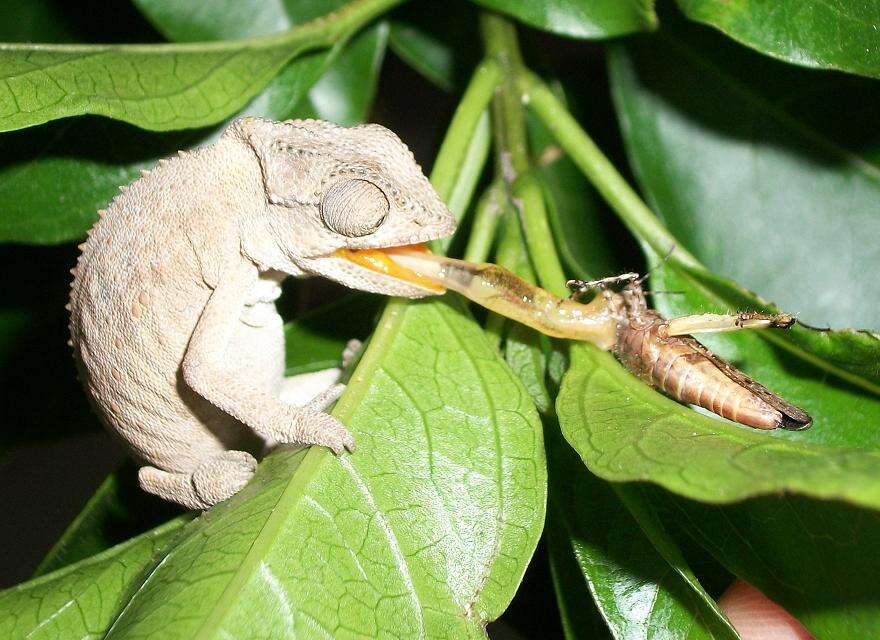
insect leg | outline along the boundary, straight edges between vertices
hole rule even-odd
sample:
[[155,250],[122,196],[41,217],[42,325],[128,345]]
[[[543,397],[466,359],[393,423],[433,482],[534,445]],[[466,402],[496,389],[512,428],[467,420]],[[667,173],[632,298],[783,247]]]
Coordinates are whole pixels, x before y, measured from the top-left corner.
[[794,324],[795,318],[788,314],[766,314],[754,312],[745,312],[729,315],[712,313],[684,316],[668,320],[665,332],[667,336],[677,336],[704,333],[715,333],[751,329],[780,328],[789,328]]
[[594,280],[584,280],[574,279],[566,281],[566,285],[571,292],[570,299],[577,299],[578,297],[596,289],[604,291],[611,287],[623,284],[634,282],[639,280],[639,274],[630,272]]

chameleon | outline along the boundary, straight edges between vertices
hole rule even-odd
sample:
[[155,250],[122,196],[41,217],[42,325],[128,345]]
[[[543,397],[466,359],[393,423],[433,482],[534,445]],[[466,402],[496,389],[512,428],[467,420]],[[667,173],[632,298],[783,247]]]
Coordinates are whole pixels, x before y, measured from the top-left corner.
[[418,244],[453,234],[457,222],[432,187],[406,145],[390,130],[375,124],[344,127],[318,120],[275,121],[250,116],[232,121],[215,143],[164,160],[118,193],[88,233],[74,269],[70,297],[70,340],[79,377],[97,415],[139,461],[138,482],[142,490],[190,509],[205,509],[236,494],[256,472],[258,452],[279,443],[326,446],[338,455],[356,448],[346,427],[325,411],[343,391],[339,368],[284,379],[284,326],[275,305],[285,277],[323,276],[351,288],[414,299],[444,291],[389,261],[379,266],[357,259],[357,251]]

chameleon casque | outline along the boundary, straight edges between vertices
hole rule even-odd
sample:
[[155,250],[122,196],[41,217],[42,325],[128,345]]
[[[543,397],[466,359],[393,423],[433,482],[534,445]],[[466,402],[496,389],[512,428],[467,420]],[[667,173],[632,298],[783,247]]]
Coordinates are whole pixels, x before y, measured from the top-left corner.
[[233,121],[215,144],[173,156],[121,191],[89,232],[75,270],[70,299],[70,334],[79,374],[92,403],[105,424],[124,441],[141,464],[138,481],[143,490],[192,509],[204,509],[236,493],[257,469],[253,454],[274,443],[319,444],[339,453],[355,445],[345,426],[323,411],[340,395],[339,369],[285,379],[283,323],[275,307],[283,278],[321,275],[355,289],[413,298],[439,293],[416,278],[406,278],[406,271],[385,274],[348,259],[346,250],[377,249],[420,243],[451,234],[457,223],[424,176],[410,151],[392,132],[376,124],[346,128],[320,121],[300,120],[278,122],[249,117]]

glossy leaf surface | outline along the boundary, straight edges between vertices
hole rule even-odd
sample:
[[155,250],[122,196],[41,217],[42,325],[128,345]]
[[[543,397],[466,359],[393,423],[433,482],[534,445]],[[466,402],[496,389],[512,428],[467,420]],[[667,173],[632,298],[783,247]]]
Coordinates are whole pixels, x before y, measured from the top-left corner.
[[675,522],[707,549],[732,572],[754,585],[804,623],[815,637],[854,640],[873,636],[880,625],[880,598],[877,594],[876,580],[880,567],[877,556],[864,551],[880,545],[880,518],[876,511],[863,510],[839,502],[814,500],[797,496],[767,497],[752,499],[740,504],[715,507],[673,497],[656,490],[649,490],[644,498],[661,507],[661,514],[667,521]]
[[[834,421],[798,434],[760,431],[701,414],[654,391],[618,364],[611,355],[586,345],[572,349],[572,363],[556,402],[563,433],[593,473],[611,481],[648,480],[688,497],[709,502],[729,502],[760,494],[789,491],[822,498],[838,498],[869,506],[880,507],[880,452],[856,444],[840,445],[817,444],[825,437],[833,437]],[[853,429],[854,433],[865,433],[865,429]]]
[[632,32],[649,30],[656,27],[657,20],[653,7],[653,0],[545,0],[541,2],[535,2],[531,0],[474,0],[479,4],[490,9],[509,14],[528,25],[563,35],[582,38],[605,38]]
[[389,45],[393,52],[415,70],[435,85],[448,92],[464,86],[474,67],[479,63],[481,54],[479,47],[461,47],[461,43],[478,39],[478,7],[470,3],[447,3],[441,13],[432,3],[405,3],[391,14],[391,29]]
[[393,51],[408,64],[432,82],[445,90],[452,90],[454,86],[454,54],[451,48],[428,33],[409,24],[401,22],[396,22],[391,25],[390,40],[390,45]]
[[875,0],[844,0],[829,2],[822,0],[775,0],[771,2],[757,2],[746,0],[677,0],[680,7],[690,18],[716,27],[731,37],[766,54],[797,64],[813,67],[838,69],[867,76],[880,77],[880,49],[877,42],[877,22],[880,15],[880,3]]
[[[568,575],[569,581],[580,580],[589,590],[614,638],[621,640],[633,640],[663,637],[680,639],[737,638],[721,615],[689,585],[658,552],[610,487],[584,469],[571,451],[561,451],[552,457],[554,479],[552,484],[550,525],[560,527],[551,536],[551,552],[557,565],[566,561],[565,556],[573,556],[581,575]],[[576,583],[568,582],[558,586],[567,593],[576,593],[582,589]],[[569,601],[569,608],[586,607],[586,603]],[[590,637],[574,631],[573,637]],[[570,611],[568,615],[578,617],[577,611]]]
[[[0,130],[7,131],[32,126],[63,117],[86,114],[103,115],[148,129],[164,131],[209,126],[236,112],[269,83],[288,61],[297,55],[313,49],[331,46],[356,28],[395,4],[395,0],[356,0],[351,5],[336,13],[332,19],[314,22],[284,33],[235,41],[149,45],[48,45],[8,44],[0,46],[0,74],[5,80],[0,91]],[[222,19],[221,32],[227,30],[229,24]],[[250,17],[256,22],[263,18],[258,14]]]
[[[853,332],[820,332],[800,327],[790,333],[743,333],[704,337],[704,342],[718,354],[787,399],[806,408],[814,419],[814,426],[805,432],[762,432],[701,415],[667,399],[640,383],[607,356],[585,347],[577,350],[557,404],[565,434],[594,472],[610,480],[650,480],[695,499],[721,502],[782,490],[878,506],[878,439],[872,426],[880,416],[880,400],[876,394],[878,340],[872,334]],[[694,163],[699,154],[687,149],[709,135],[704,124],[664,145],[661,138],[676,131],[675,123],[687,122],[688,110],[671,117],[672,108],[656,101],[662,91],[678,92],[683,82],[672,80],[689,59],[674,57],[679,48],[653,50],[669,41],[669,35],[659,43],[655,38],[633,46],[645,48],[640,55],[617,49],[612,59],[612,80],[631,155],[649,194],[661,211],[671,211],[663,202],[691,204],[691,215],[669,214],[682,227],[676,233],[687,240],[700,236],[694,229],[704,217],[716,221],[713,200],[706,195],[712,188],[731,189],[702,181],[714,162],[724,164],[724,143],[687,172],[671,173],[677,164]],[[737,285],[673,256],[651,273],[651,287],[661,291],[682,291],[685,295],[658,296],[655,303],[669,316],[742,308],[768,308],[766,303]],[[740,211],[739,219],[706,233],[717,246],[733,247],[731,236],[749,227],[741,222],[751,214]],[[654,263],[661,263],[658,237],[640,237]],[[737,250],[738,264],[750,263],[758,238]],[[787,293],[805,304],[811,302],[809,288]],[[829,246],[838,239],[825,236],[824,256],[833,263],[835,257]],[[810,166],[792,150],[791,161],[809,173]],[[728,105],[719,101],[710,118],[720,119]],[[696,245],[697,257],[710,260],[713,252]],[[638,82],[657,83],[666,70],[664,83],[649,91]],[[678,105],[683,99],[704,100],[712,91],[704,91],[697,97],[679,95]],[[635,60],[656,72],[636,74]],[[773,180],[772,171],[754,173],[754,178]],[[646,119],[644,128],[630,118],[636,112]],[[760,109],[748,113],[747,123],[761,116]],[[645,164],[657,172],[651,179],[645,178]],[[736,92],[730,94],[731,114],[736,110]],[[660,162],[658,148],[668,148],[668,156]],[[768,229],[759,239],[770,240],[773,231]],[[846,192],[841,187],[828,204]],[[763,136],[751,144],[761,149]],[[655,119],[670,118],[657,126]],[[731,159],[728,169],[738,171]]]
[[[686,28],[672,24],[668,33],[615,48],[609,60],[613,92],[631,164],[650,204],[675,236],[714,273],[730,277],[811,325],[880,329],[876,308],[880,302],[880,280],[864,278],[864,270],[880,263],[880,245],[865,239],[879,237],[880,168],[871,159],[880,143],[872,124],[877,121],[880,90],[875,83],[798,70],[751,53],[699,28]],[[655,249],[662,256],[669,248]]]

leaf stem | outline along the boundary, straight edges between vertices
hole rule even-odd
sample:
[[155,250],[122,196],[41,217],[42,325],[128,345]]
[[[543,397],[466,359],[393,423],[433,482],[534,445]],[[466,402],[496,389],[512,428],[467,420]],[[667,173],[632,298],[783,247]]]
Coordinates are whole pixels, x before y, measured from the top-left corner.
[[543,287],[557,294],[564,293],[565,274],[555,246],[540,185],[534,175],[529,151],[525,118],[517,85],[517,77],[524,72],[515,27],[503,17],[485,13],[481,18],[481,27],[486,53],[498,61],[504,73],[493,107],[499,173],[509,187],[511,200],[520,213],[526,243],[538,280]]
[[538,280],[542,287],[559,296],[565,297],[568,293],[565,283],[566,277],[556,247],[549,222],[542,187],[532,171],[519,176],[513,187],[514,202],[521,208],[525,240]]
[[430,177],[432,183],[439,196],[448,204],[454,191],[455,184],[461,173],[471,140],[501,78],[501,69],[494,60],[484,60],[477,67],[456,109],[435,161]]
[[656,216],[552,92],[537,76],[526,70],[520,70],[519,85],[524,100],[549,129],[561,146],[633,233],[661,256],[671,253],[679,263],[691,267],[699,266],[698,261],[686,250],[680,246]]
[[500,219],[505,214],[507,202],[505,187],[500,180],[496,180],[485,190],[478,203],[475,212],[467,245],[462,259],[471,262],[484,262],[488,260],[496,234]]
[[[491,140],[488,109],[484,109],[468,142],[467,147],[457,169],[458,173],[451,188],[451,193],[444,200],[457,221],[461,222],[467,211],[488,159]],[[434,240],[432,246],[435,250],[446,252],[454,236]]]
[[448,201],[448,206],[458,219],[463,217],[472,198],[488,158],[491,141],[491,133],[488,109],[484,109],[469,142],[464,161],[459,171],[459,175]]

